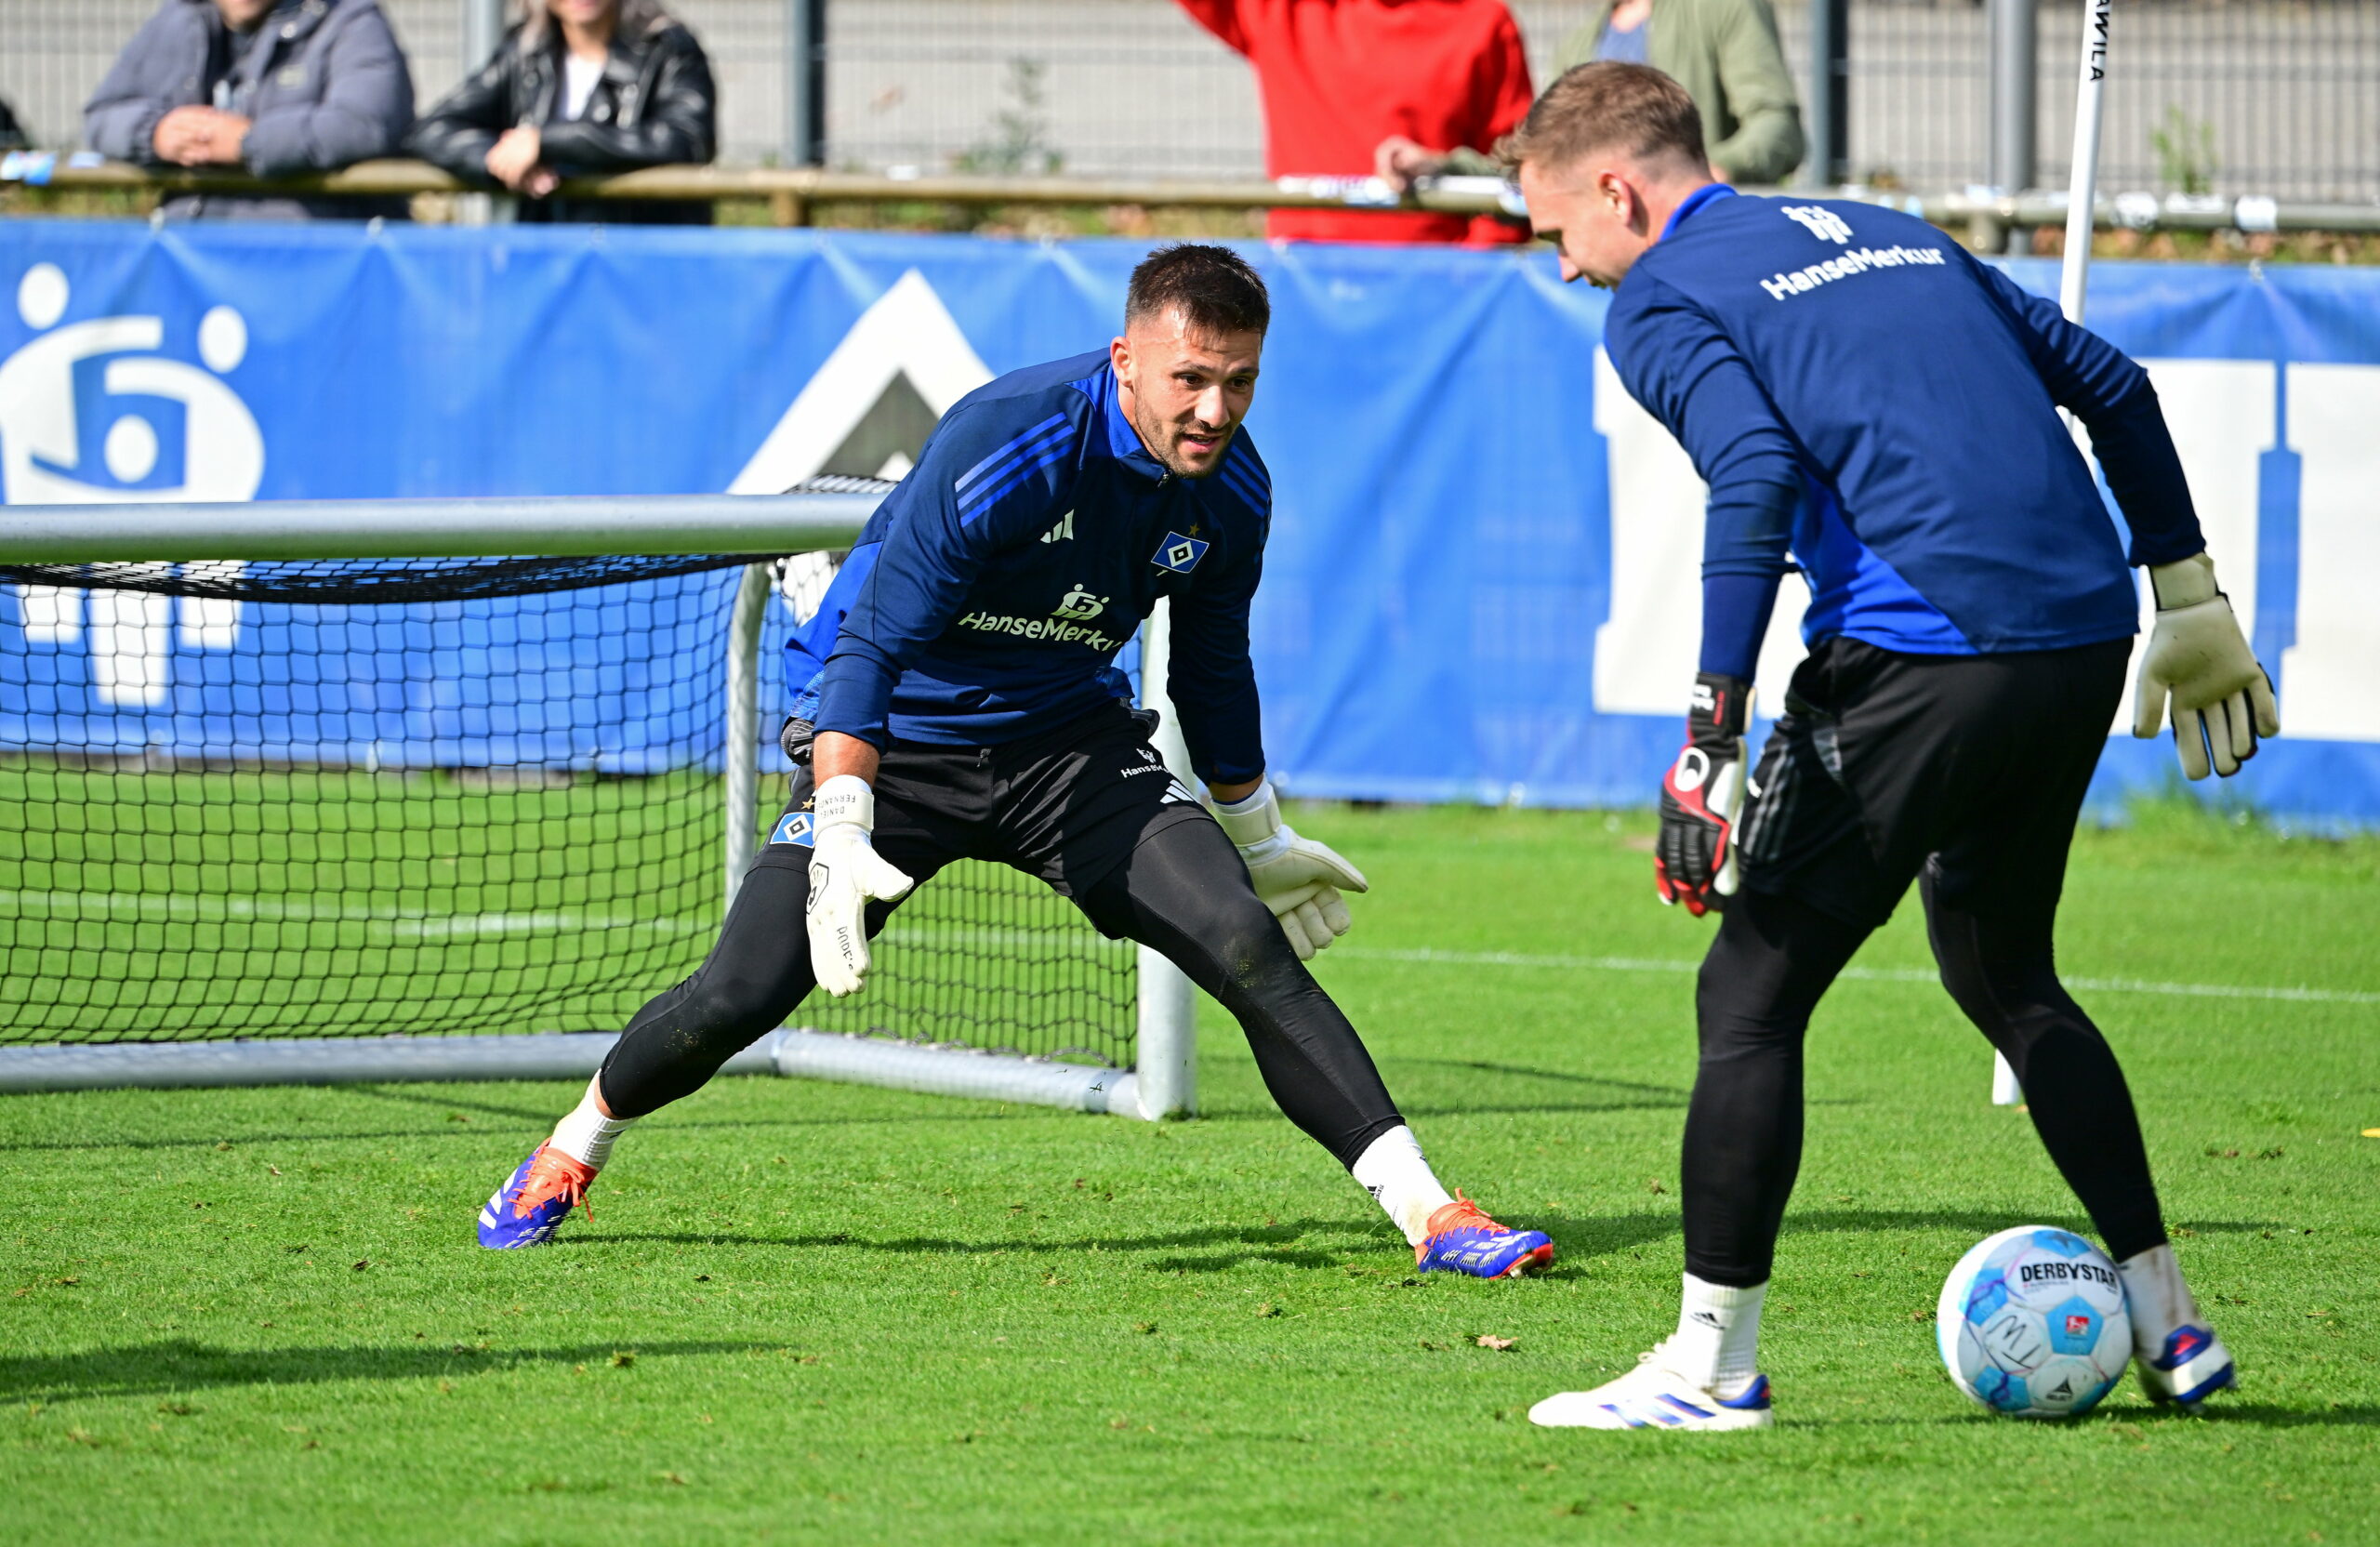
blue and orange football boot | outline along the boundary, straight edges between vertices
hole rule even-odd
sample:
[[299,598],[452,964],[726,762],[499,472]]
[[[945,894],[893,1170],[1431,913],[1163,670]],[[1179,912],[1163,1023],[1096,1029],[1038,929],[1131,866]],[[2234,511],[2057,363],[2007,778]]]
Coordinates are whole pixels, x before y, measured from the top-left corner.
[[585,1206],[587,1192],[597,1173],[590,1168],[548,1144],[542,1144],[525,1159],[483,1207],[478,1217],[478,1240],[483,1247],[502,1250],[548,1244],[574,1207]]
[[1541,1232],[1512,1230],[1501,1225],[1458,1191],[1452,1203],[1440,1207],[1428,1217],[1424,1240],[1416,1249],[1418,1272],[1451,1271],[1488,1279],[1517,1277],[1550,1265],[1554,1252],[1549,1237]]

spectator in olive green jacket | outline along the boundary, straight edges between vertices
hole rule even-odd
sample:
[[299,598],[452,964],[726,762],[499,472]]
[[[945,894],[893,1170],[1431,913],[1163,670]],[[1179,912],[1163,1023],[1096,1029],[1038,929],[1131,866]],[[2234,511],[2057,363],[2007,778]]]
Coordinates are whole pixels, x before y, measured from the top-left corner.
[[[1805,148],[1797,95],[1785,62],[1770,0],[1620,0],[1603,5],[1560,44],[1554,69],[1556,75],[1583,63],[1610,59],[1648,63],[1684,85],[1701,113],[1712,170],[1726,182],[1755,185],[1780,185],[1800,165]],[[1400,189],[1415,177],[1442,173],[1497,174],[1501,167],[1475,151],[1422,146],[1394,137],[1378,147],[1378,173]]]

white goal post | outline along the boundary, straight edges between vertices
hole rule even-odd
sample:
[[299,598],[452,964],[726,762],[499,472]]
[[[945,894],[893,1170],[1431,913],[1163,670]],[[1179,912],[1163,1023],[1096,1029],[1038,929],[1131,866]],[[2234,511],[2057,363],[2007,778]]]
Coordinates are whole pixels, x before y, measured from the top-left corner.
[[[881,496],[872,493],[796,495],[257,502],[238,505],[0,506],[0,562],[72,564],[635,555],[785,554],[849,549]],[[1195,1112],[1195,1004],[1190,984],[1167,959],[1144,947],[1137,952],[1135,1068],[1129,1070],[790,1026],[770,1033],[726,1064],[722,1073],[774,1073],[1159,1119]],[[0,1091],[377,1081],[585,1078],[599,1065],[617,1034],[590,1032],[477,1036],[371,1036],[184,1042],[0,1046]],[[760,654],[772,586],[769,564],[747,564],[736,590],[725,661],[723,879],[730,900],[754,851],[759,791]],[[1162,709],[1167,644],[1163,606],[1143,633],[1144,702]],[[1167,711],[1157,747],[1178,777],[1191,777],[1173,717]]]

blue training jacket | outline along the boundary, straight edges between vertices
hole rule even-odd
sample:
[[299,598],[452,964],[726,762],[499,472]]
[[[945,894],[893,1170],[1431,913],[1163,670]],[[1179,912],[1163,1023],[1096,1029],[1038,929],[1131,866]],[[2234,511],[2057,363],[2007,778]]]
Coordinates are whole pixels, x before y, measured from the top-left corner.
[[1113,659],[1163,595],[1171,598],[1169,691],[1197,775],[1210,783],[1252,780],[1264,771],[1247,623],[1271,518],[1270,479],[1244,427],[1235,433],[1216,474],[1184,481],[1149,456],[1124,415],[1104,350],[1011,373],[967,395],[941,419],[914,469],[875,511],[813,619],[787,641],[787,682],[796,689],[795,716],[883,747],[889,738],[953,746],[993,746],[1053,727],[1130,693]]
[[[1605,326],[1608,354],[1629,392],[1677,437],[1712,489],[1705,550],[1704,668],[1748,678],[1789,544],[1813,592],[1802,630],[1809,645],[1840,634],[1911,654],[1992,654],[2082,645],[2135,633],[2138,601],[2128,565],[2186,559],[2205,546],[2180,466],[2147,373],[2127,357],[1915,218],[1859,203],[1740,195],[1717,185],[1692,195],[1619,286]],[[2055,410],[2062,405],[2082,420],[2132,536],[2129,561],[2084,461]]]

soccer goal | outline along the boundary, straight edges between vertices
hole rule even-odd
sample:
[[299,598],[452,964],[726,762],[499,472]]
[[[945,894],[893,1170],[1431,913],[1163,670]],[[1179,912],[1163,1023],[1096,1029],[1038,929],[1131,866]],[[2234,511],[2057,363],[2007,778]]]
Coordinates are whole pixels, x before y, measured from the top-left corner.
[[[848,547],[887,486],[874,480],[820,479],[785,496],[0,508],[0,1090],[585,1077],[641,1002],[699,964],[784,787],[782,641],[823,590],[824,555]],[[813,1001],[727,1066],[1155,1117],[1192,1111],[1192,992],[1155,952],[1103,938],[1038,879],[968,861],[945,870],[893,917],[863,994]],[[1136,649],[1142,681],[1162,684],[1163,612]]]

